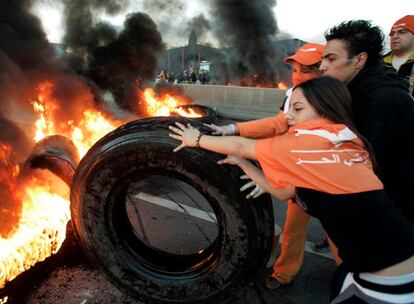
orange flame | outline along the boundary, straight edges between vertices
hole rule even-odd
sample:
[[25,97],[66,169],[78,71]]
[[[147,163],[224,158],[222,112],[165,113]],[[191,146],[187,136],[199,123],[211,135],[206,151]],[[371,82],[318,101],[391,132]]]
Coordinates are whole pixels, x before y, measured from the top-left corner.
[[189,108],[188,110],[179,106],[186,104],[185,100],[182,100],[178,97],[173,97],[167,94],[162,97],[164,98],[157,98],[153,89],[148,88],[145,89],[143,94],[145,102],[147,106],[146,110],[149,116],[170,116],[176,114],[186,117],[200,117],[203,115],[198,113],[193,109]]
[[54,122],[59,120],[55,116],[59,107],[57,106],[58,102],[51,97],[52,96],[53,84],[50,82],[45,82],[38,86],[39,94],[37,100],[32,102],[34,109],[39,115],[39,117],[35,124],[36,129],[34,139],[36,143],[47,136],[59,134],[70,138],[77,148],[79,152],[80,157],[83,157],[91,146],[97,141],[105,135],[116,128],[121,125],[121,122],[107,120],[99,110],[87,109],[82,112],[82,117],[76,121],[72,120],[65,122],[61,122],[58,127]]
[[277,85],[278,90],[279,89],[286,90],[288,89],[288,85],[283,82],[279,82]]
[[13,279],[22,272],[28,269],[38,262],[44,260],[51,255],[58,251],[65,238],[66,225],[70,218],[69,201],[59,195],[50,193],[50,189],[45,185],[41,183],[37,180],[33,180],[25,189],[23,195],[23,208],[19,224],[15,232],[6,239],[0,237],[0,289],[4,287],[5,283]]
[[[121,124],[118,122],[111,122],[104,117],[101,112],[97,111],[87,110],[83,112],[83,119],[79,122],[78,126],[73,126],[73,129],[71,133],[68,137],[72,139],[79,152],[80,157],[83,157],[92,145],[105,135],[113,130]],[[68,125],[70,126],[73,122],[69,120]]]
[[12,233],[14,228],[20,217],[21,207],[21,199],[17,194],[17,179],[20,169],[14,157],[11,146],[6,144],[0,143],[0,191],[2,199],[2,202],[0,210],[0,222],[2,223],[0,227],[0,236],[6,237]]
[[[22,208],[19,224],[7,238],[0,237],[0,289],[4,287],[7,282],[12,280],[19,274],[58,251],[65,237],[67,223],[70,219],[69,196],[69,191],[58,194],[56,187],[52,187],[46,182],[34,179],[17,189],[15,180],[10,181],[15,195],[21,200]],[[115,122],[105,118],[101,112],[91,109],[83,110],[81,117],[78,121],[61,122],[55,116],[60,104],[52,98],[53,82],[44,82],[38,86],[38,98],[32,102],[34,110],[40,116],[36,122],[33,139],[36,143],[47,136],[59,134],[71,139],[82,157],[93,144],[107,133],[119,126],[121,122]],[[3,174],[10,175],[7,171],[12,171],[17,177],[19,170],[18,164],[9,170],[0,170],[0,178]],[[7,151],[0,144],[0,162],[8,156]]]
[[31,102],[35,111],[35,112],[39,113],[39,119],[35,122],[36,132],[34,138],[35,142],[37,142],[49,135],[55,133],[54,120],[53,114],[57,109],[57,104],[55,101],[51,102],[51,94],[53,87],[53,83],[47,81],[40,84],[37,88],[39,92],[38,99]]
[[[17,187],[15,179],[10,186],[21,201],[22,207],[20,220],[18,225],[7,238],[0,237],[0,289],[4,287],[6,283],[14,279],[18,275],[40,261],[57,252],[65,239],[66,227],[67,223],[70,219],[69,191],[58,194],[56,187],[52,187],[44,181],[34,178],[25,184]],[[77,148],[81,158],[92,145],[102,137],[120,125],[121,122],[113,121],[107,118],[99,111],[92,109],[79,109],[80,117],[67,121],[63,121],[57,117],[59,102],[53,98],[54,83],[48,81],[39,85],[37,89],[38,93],[37,99],[32,101],[33,109],[38,115],[34,130],[33,140],[37,142],[49,135],[62,135],[70,138]],[[153,90],[147,89],[143,94],[148,107],[148,115],[153,116],[169,116],[176,113],[182,116],[193,117],[201,117],[191,108],[185,108],[179,107],[189,102],[166,94],[162,99],[157,99]],[[13,174],[5,173],[0,169],[0,178],[5,174],[17,177],[20,168],[16,165],[8,168]],[[2,155],[6,157],[9,152],[0,146],[0,163]],[[0,302],[7,301],[4,297]]]

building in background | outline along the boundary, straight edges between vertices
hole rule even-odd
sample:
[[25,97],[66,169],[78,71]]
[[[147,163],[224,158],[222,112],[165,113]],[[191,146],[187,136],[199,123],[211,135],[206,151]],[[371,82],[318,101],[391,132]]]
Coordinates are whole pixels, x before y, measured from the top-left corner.
[[[180,82],[181,79],[186,77],[191,71],[195,71],[199,74],[208,71],[210,83],[217,84],[227,84],[233,81],[232,76],[229,75],[229,67],[233,64],[232,60],[237,57],[235,48],[230,48],[220,49],[210,46],[198,43],[195,31],[191,31],[189,38],[188,45],[180,47],[171,48],[160,54],[157,59],[157,75],[164,69],[171,75]],[[277,82],[284,82],[286,85],[290,85],[290,81],[291,75],[290,66],[285,64],[282,60],[286,57],[294,54],[297,48],[307,42],[298,39],[288,39],[275,42],[277,57],[274,62],[276,71],[279,71],[277,78]]]

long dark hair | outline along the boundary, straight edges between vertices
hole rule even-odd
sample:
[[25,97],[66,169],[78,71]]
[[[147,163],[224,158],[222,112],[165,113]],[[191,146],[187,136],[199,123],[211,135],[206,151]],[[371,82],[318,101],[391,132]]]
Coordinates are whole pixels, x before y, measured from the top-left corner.
[[376,161],[374,152],[368,140],[358,132],[353,118],[352,101],[350,94],[346,86],[340,81],[334,78],[327,76],[325,76],[304,82],[296,86],[295,89],[300,88],[306,98],[319,115],[336,123],[343,124],[345,125],[360,138],[363,144],[363,148],[369,153],[374,170],[377,175],[379,175],[379,169]]

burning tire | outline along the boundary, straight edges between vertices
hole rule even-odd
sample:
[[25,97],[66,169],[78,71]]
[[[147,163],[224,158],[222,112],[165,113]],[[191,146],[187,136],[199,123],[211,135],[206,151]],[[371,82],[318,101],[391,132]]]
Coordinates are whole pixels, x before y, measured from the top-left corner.
[[49,170],[58,176],[69,186],[71,185],[74,172],[76,167],[79,162],[79,155],[76,148],[71,140],[63,136],[57,135],[53,135],[45,138],[35,145],[31,153],[26,160],[25,163],[27,167],[32,169],[41,168]]
[[[82,160],[75,173],[71,190],[71,203],[72,221],[86,255],[100,268],[105,272],[112,282],[122,290],[147,303],[225,303],[235,291],[239,290],[263,271],[269,256],[272,243],[273,229],[272,206],[270,196],[263,196],[253,202],[246,200],[243,193],[239,192],[240,170],[233,166],[220,166],[215,163],[224,156],[198,149],[185,149],[177,153],[171,152],[178,143],[168,137],[168,126],[175,121],[185,121],[178,118],[157,118],[140,120],[121,127],[106,136],[96,143]],[[127,192],[131,184],[141,181],[154,174],[171,178],[189,185],[202,194],[210,206],[216,220],[217,229],[214,239],[201,251],[183,254],[172,253],[152,247],[135,233],[128,215]],[[193,125],[202,125],[193,121]]]
[[182,105],[178,107],[181,108],[188,112],[190,108],[191,109],[198,113],[202,113],[203,115],[198,118],[194,118],[192,119],[201,122],[210,124],[212,123],[216,123],[217,119],[217,116],[216,111],[211,108],[207,106],[192,104],[188,104],[186,105]]

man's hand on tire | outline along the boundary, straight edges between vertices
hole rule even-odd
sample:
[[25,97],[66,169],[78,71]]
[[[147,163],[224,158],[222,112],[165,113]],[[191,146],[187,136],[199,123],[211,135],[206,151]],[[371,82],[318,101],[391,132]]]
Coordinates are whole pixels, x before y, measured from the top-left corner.
[[234,124],[231,124],[223,126],[218,126],[214,124],[203,124],[212,131],[211,135],[225,136],[236,135],[236,129]]

